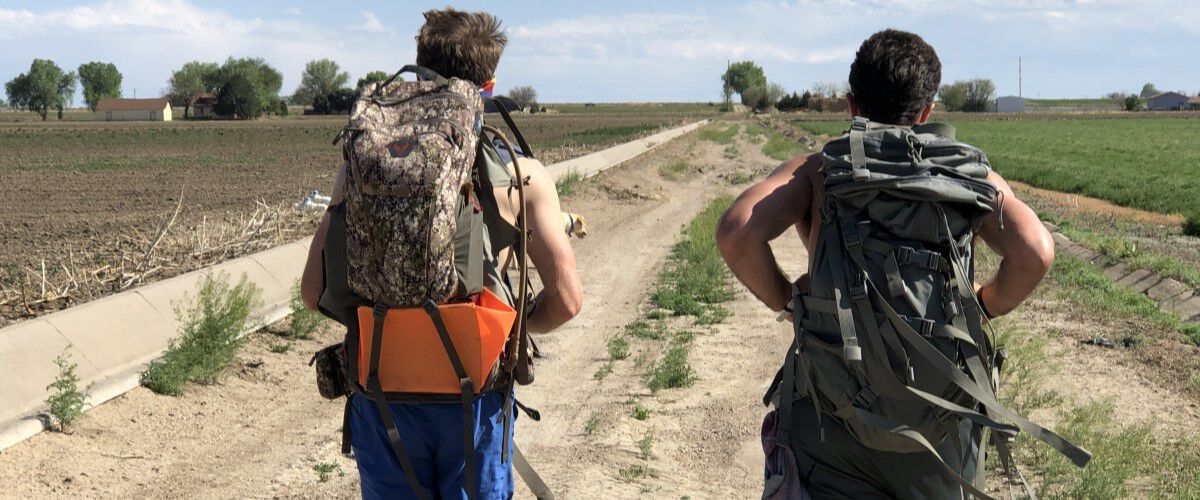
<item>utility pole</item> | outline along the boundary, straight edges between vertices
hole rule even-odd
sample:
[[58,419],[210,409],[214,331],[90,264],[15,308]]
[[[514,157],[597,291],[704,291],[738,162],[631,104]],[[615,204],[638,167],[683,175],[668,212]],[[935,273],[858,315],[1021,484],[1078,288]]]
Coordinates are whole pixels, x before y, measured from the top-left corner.
[[1018,96],[1023,98],[1023,64],[1022,59],[1023,58],[1019,57],[1019,63],[1018,67],[1019,77],[1019,92]]

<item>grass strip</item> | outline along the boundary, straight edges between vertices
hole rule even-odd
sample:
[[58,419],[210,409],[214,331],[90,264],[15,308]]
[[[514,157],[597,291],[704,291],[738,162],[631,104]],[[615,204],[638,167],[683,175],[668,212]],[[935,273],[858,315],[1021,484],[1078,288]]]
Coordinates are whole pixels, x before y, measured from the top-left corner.
[[1175,314],[1162,310],[1156,302],[1144,295],[1119,285],[1104,275],[1100,269],[1089,263],[1070,255],[1061,254],[1056,257],[1054,266],[1050,273],[1050,279],[1060,296],[1107,318],[1142,319],[1166,330],[1178,332],[1189,342],[1200,345],[1200,325],[1185,323]]

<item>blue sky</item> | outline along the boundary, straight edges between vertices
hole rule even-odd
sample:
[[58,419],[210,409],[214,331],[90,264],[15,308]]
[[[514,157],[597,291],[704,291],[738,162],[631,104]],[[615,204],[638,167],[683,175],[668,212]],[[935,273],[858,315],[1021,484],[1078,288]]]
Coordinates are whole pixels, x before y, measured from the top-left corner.
[[[1161,89],[1200,93],[1200,69],[1195,52],[1200,45],[1200,1],[1024,0],[997,2],[974,0],[814,0],[749,2],[610,0],[601,2],[461,1],[452,4],[466,10],[491,10],[503,19],[511,41],[498,73],[498,91],[526,83],[535,86],[543,102],[710,101],[719,99],[719,76],[729,60],[753,59],[763,66],[769,79],[791,90],[803,90],[818,82],[845,82],[855,48],[871,33],[887,26],[915,31],[932,43],[944,61],[944,81],[977,77],[993,78],[1000,94],[1017,94],[1017,58],[1024,59],[1024,94],[1029,97],[1096,97],[1115,90],[1138,91],[1144,82],[1153,82]],[[371,69],[394,69],[414,59],[413,38],[424,10],[446,6],[447,0],[435,1],[298,2],[268,1],[131,0],[0,2],[0,80],[7,81],[27,69],[32,58],[50,58],[69,70],[91,60],[114,62],[124,75],[124,95],[159,96],[172,70],[191,60],[221,61],[230,55],[264,57],[285,75],[284,94],[294,90],[306,60],[328,57],[338,61],[354,80]]]

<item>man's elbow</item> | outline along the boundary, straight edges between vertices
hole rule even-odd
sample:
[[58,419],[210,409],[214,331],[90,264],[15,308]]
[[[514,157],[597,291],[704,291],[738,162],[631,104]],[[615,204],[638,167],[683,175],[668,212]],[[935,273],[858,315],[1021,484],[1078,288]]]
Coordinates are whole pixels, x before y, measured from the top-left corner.
[[1039,244],[1035,246],[1031,260],[1038,266],[1043,276],[1049,272],[1053,265],[1056,257],[1055,242],[1047,232],[1044,237],[1040,238]]
[[715,234],[715,240],[719,252],[727,261],[739,251],[745,238],[745,224],[737,219],[728,212],[722,216],[718,223]]
[[560,306],[561,323],[564,323],[574,318],[581,312],[583,304],[583,296],[581,287],[572,287],[572,289],[560,294],[559,298]]

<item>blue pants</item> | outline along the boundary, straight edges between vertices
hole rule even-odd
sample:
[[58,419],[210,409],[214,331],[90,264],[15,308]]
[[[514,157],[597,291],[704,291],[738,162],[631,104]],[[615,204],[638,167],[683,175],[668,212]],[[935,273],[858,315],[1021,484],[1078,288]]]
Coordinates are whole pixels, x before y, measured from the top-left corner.
[[[432,499],[467,499],[464,456],[463,409],[459,403],[429,404],[388,403],[398,430],[419,482]],[[353,448],[361,481],[361,491],[364,499],[403,499],[416,498],[390,445],[386,428],[374,402],[360,394],[353,394],[350,420]],[[502,462],[502,447],[510,444],[503,441],[503,414],[504,392],[493,392],[480,397],[474,402],[475,424],[474,440],[480,499],[510,499],[514,492],[511,459],[511,445],[508,454],[511,460]]]

